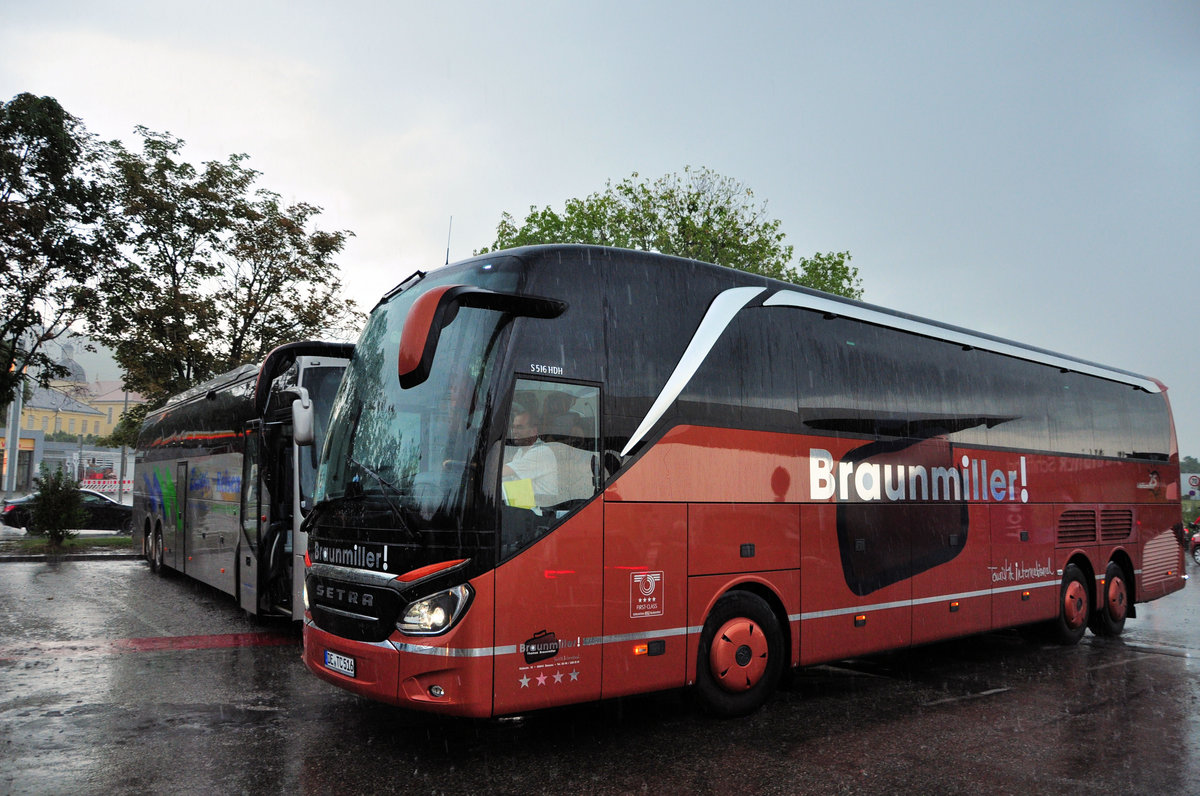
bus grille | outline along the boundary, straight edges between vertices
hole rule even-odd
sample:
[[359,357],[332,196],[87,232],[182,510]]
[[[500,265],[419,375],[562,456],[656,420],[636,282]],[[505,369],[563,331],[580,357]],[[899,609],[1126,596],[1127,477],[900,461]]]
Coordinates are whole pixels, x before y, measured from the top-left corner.
[[310,574],[307,581],[310,609],[314,624],[321,629],[341,637],[358,641],[375,642],[386,640],[395,629],[395,622],[402,607],[400,595],[391,588],[341,581]]
[[1069,510],[1062,513],[1059,520],[1057,538],[1060,545],[1091,543],[1096,540],[1096,514],[1094,510]]
[[1129,537],[1133,528],[1133,511],[1128,509],[1101,510],[1101,517],[1100,536],[1102,541],[1109,542],[1123,541]]

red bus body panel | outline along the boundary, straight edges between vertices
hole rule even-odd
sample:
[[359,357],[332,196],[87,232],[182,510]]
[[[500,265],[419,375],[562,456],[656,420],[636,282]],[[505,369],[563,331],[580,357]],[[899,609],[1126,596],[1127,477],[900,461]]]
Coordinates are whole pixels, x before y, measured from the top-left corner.
[[[474,716],[499,715],[681,686],[695,682],[700,630],[719,597],[733,588],[752,589],[768,600],[779,616],[792,665],[808,665],[1049,619],[1057,615],[1062,570],[1068,562],[1079,563],[1098,584],[1092,591],[1097,605],[1108,560],[1127,560],[1133,571],[1133,599],[1142,602],[1182,588],[1182,550],[1172,527],[1179,522],[1177,465],[962,449],[932,440],[888,450],[860,440],[685,426],[672,429],[596,499],[525,551],[473,581],[474,601],[457,625],[442,637],[420,638],[397,634],[381,645],[351,642],[305,626],[305,663],[319,677],[374,699],[419,709]],[[843,489],[898,488],[899,469],[913,464],[957,470],[957,500],[844,500]],[[355,658],[358,669],[354,680],[324,668],[325,649]],[[833,464],[827,474],[811,461],[826,454]],[[835,494],[814,499],[821,477]],[[929,528],[920,529],[921,511],[929,512]],[[913,572],[888,569],[909,560]],[[444,697],[431,696],[433,685],[442,686]]]

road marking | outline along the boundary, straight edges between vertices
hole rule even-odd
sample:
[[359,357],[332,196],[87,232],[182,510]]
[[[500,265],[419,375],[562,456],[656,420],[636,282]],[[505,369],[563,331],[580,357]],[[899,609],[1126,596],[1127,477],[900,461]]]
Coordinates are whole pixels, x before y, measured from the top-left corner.
[[19,648],[13,647],[0,649],[0,662],[4,662],[30,658],[111,655],[134,652],[172,651],[218,649],[258,646],[277,646],[300,645],[300,639],[295,636],[275,633],[254,632],[208,635],[151,637],[107,640],[101,639],[70,641],[35,641]]
[[981,698],[1001,693],[1004,693],[1013,690],[1009,687],[1000,687],[975,693],[954,697],[950,697],[923,703],[922,707],[928,707]]
[[1152,654],[1189,659],[1196,657],[1196,651],[1189,648],[1140,642],[1121,642],[1120,647],[1131,651]]

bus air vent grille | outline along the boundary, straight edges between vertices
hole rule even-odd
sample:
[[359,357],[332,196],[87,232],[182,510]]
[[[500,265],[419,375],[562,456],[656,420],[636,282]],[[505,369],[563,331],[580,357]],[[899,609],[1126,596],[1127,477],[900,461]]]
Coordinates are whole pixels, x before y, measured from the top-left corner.
[[1128,509],[1101,510],[1101,528],[1100,532],[1101,540],[1107,542],[1123,541],[1129,537],[1133,529],[1133,511]]
[[1095,542],[1097,533],[1096,514],[1094,510],[1067,510],[1060,515],[1057,535],[1058,543],[1063,545],[1089,543]]
[[356,583],[339,581],[310,574],[306,582],[313,621],[321,629],[352,640],[372,642],[384,641],[394,630],[396,618],[402,606],[400,595],[390,588],[367,586]]

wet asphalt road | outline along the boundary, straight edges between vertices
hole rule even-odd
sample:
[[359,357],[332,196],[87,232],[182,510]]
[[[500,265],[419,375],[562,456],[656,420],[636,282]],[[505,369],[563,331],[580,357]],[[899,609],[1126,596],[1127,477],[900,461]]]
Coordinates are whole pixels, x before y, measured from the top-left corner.
[[803,671],[761,711],[743,720],[715,721],[697,712],[685,691],[574,707],[509,720],[475,721],[436,718],[370,703],[319,682],[299,662],[299,632],[284,625],[257,625],[223,596],[178,577],[159,578],[137,561],[82,561],[57,563],[0,563],[0,793],[567,793],[1064,794],[1079,793],[1200,794],[1200,597],[1197,586],[1142,607],[1119,641],[1087,638],[1074,649],[1028,643],[1015,633],[992,634],[892,655]]

